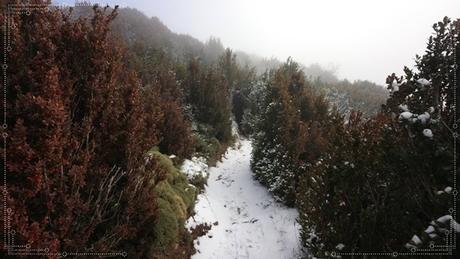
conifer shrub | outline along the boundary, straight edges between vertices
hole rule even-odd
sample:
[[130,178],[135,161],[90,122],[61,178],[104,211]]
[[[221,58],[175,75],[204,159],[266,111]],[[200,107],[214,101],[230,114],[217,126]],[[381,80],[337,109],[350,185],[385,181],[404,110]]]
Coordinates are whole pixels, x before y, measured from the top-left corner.
[[446,199],[446,194],[450,197],[453,183],[453,156],[459,156],[454,151],[452,135],[449,129],[453,124],[459,111],[454,106],[454,98],[459,95],[458,84],[454,79],[459,73],[459,68],[454,66],[454,62],[459,62],[459,56],[453,55],[460,50],[458,37],[459,23],[446,18],[433,26],[435,33],[430,37],[425,55],[416,58],[416,71],[404,68],[405,76],[398,77],[394,74],[388,76],[387,82],[390,96],[380,113],[368,119],[363,119],[360,113],[352,113],[346,122],[339,114],[331,115],[323,125],[327,144],[326,149],[315,163],[307,167],[301,177],[298,190],[297,205],[299,209],[302,241],[316,257],[331,256],[333,252],[402,252],[415,251],[430,241],[436,244],[445,244],[446,233],[438,233],[432,238],[427,235],[422,238],[426,243],[414,244],[411,240],[413,236],[423,231],[430,223],[443,216],[449,214],[449,209],[459,200]]
[[255,120],[254,147],[251,161],[251,165],[255,178],[265,185],[280,200],[291,206],[295,204],[299,173],[307,164],[312,162],[320,153],[324,146],[323,141],[317,128],[323,117],[327,115],[327,105],[322,96],[315,96],[298,64],[289,59],[286,63],[277,70],[266,74],[257,92],[265,92],[254,98],[260,101],[254,111],[258,113],[252,116]]
[[185,89],[184,91],[189,94],[186,97],[187,102],[192,105],[193,116],[197,123],[198,129],[198,133],[210,138],[215,137],[221,143],[229,144],[232,140],[231,121],[231,109],[228,83],[225,78],[221,69],[215,65],[202,65],[199,60],[195,59],[189,62],[187,74],[183,84]]
[[[196,154],[200,156],[205,157],[210,165],[214,165],[216,161],[220,159],[221,155],[225,152],[226,148],[230,143],[222,143],[215,137],[211,135],[205,133],[201,135],[199,131],[192,136],[194,136],[195,150]],[[202,129],[204,127],[199,127]]]
[[[192,139],[190,118],[186,118],[183,107],[185,106],[183,93],[179,83],[179,79],[175,72],[176,66],[169,56],[161,50],[157,50],[151,47],[143,47],[135,45],[132,52],[136,54],[130,58],[135,60],[133,66],[138,73],[142,82],[143,104],[148,107],[145,115],[149,121],[154,121],[159,131],[159,145],[160,151],[166,154],[173,154],[182,159],[188,157],[193,151],[194,144]],[[161,111],[162,115],[160,117],[157,111]]]

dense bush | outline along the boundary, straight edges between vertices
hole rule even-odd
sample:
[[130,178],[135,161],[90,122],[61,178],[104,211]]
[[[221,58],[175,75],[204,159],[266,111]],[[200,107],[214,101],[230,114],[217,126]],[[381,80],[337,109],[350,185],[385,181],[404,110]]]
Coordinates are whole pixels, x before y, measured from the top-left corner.
[[[453,80],[459,75],[459,69],[453,63],[458,62],[459,42],[458,34],[460,21],[452,22],[447,18],[434,25],[435,34],[429,40],[426,54],[416,59],[417,72],[404,68],[405,76],[399,77],[393,74],[387,80],[390,97],[375,116],[377,108],[386,96],[385,91],[372,89],[378,86],[363,82],[313,82],[316,86],[312,88],[297,64],[289,60],[278,69],[266,74],[251,90],[248,96],[253,105],[243,119],[243,125],[253,129],[254,146],[251,164],[255,178],[265,185],[280,199],[289,205],[295,205],[299,208],[302,242],[317,257],[331,256],[331,252],[366,252],[370,251],[391,252],[405,252],[410,248],[423,246],[410,241],[412,236],[422,231],[430,222],[448,213],[448,208],[453,206],[451,196],[453,183],[452,174],[453,147],[451,130],[459,113],[454,104],[455,95],[458,99],[458,81]],[[347,108],[362,109],[365,114],[342,109],[343,100],[335,101],[330,92],[351,94],[344,99]],[[317,95],[323,92],[318,86],[333,89],[325,94],[335,107],[329,108],[323,97]],[[446,234],[438,233],[432,241],[441,243]],[[364,95],[371,92],[383,93],[371,98]],[[357,91],[354,85],[363,86],[365,90]],[[369,100],[375,100],[375,104],[369,104]]]
[[[164,159],[158,156],[149,157],[145,155],[152,146],[159,146],[162,152],[186,157],[191,151],[190,126],[182,114],[181,96],[176,85],[175,75],[169,71],[170,67],[150,65],[151,60],[142,60],[137,64],[130,64],[125,60],[136,60],[109,32],[110,24],[116,15],[116,10],[103,9],[95,7],[91,16],[77,18],[68,9],[34,10],[29,14],[14,14],[11,19],[15,26],[11,28],[12,49],[8,54],[8,69],[7,128],[2,130],[7,136],[6,164],[8,177],[6,198],[8,207],[12,212],[10,219],[10,229],[16,232],[14,239],[16,244],[30,244],[32,248],[49,248],[50,257],[62,251],[97,252],[109,252],[126,251],[132,257],[152,258],[152,248],[161,243],[158,228],[164,212],[170,201],[165,205],[168,189],[182,198],[187,207],[186,211],[173,211],[183,220],[195,198],[186,180],[164,163]],[[168,187],[168,180],[174,173],[174,183]],[[6,18],[2,12],[0,19],[4,23]],[[6,254],[6,250],[2,249],[1,254]]]
[[183,83],[187,93],[187,102],[192,106],[194,118],[198,124],[202,124],[202,128],[206,129],[206,132],[199,131],[209,137],[216,137],[220,142],[229,143],[232,137],[231,128],[231,111],[228,82],[225,78],[221,69],[215,65],[208,66],[201,64],[198,59],[193,59],[189,64],[186,77]]
[[[326,126],[328,147],[319,160],[312,167],[307,167],[302,177],[297,200],[299,208],[302,240],[317,256],[328,256],[332,251],[341,252],[392,251],[405,252],[410,247],[422,246],[422,244],[406,245],[414,235],[422,231],[430,222],[448,213],[448,208],[453,206],[450,194],[453,185],[452,172],[452,164],[454,149],[450,130],[458,113],[453,101],[459,92],[454,80],[459,71],[453,64],[460,61],[454,53],[459,51],[459,21],[453,23],[446,17],[443,21],[434,25],[435,35],[430,37],[426,54],[417,58],[418,73],[405,68],[405,75],[401,77],[389,76],[387,80],[390,96],[381,113],[368,120],[363,120],[359,114],[353,113],[345,124],[340,123],[341,119],[335,119]],[[437,234],[432,241],[444,244],[442,234]],[[454,51],[452,42],[456,42]]]
[[404,245],[412,236],[417,229],[421,229],[432,219],[443,212],[446,207],[445,201],[436,197],[434,190],[442,187],[433,179],[436,172],[438,178],[448,179],[447,175],[434,167],[435,155],[434,150],[426,145],[431,140],[420,139],[425,145],[424,149],[414,148],[412,141],[397,122],[391,122],[390,118],[382,114],[366,122],[353,112],[346,126],[336,125],[328,138],[330,146],[329,150],[318,163],[309,169],[304,176],[299,191],[298,205],[301,212],[300,222],[303,227],[302,235],[306,245],[323,257],[325,251],[334,251],[339,243],[345,245],[341,252],[348,251],[405,251]]
[[257,87],[257,91],[261,96],[254,98],[260,102],[254,111],[260,114],[252,116],[255,120],[254,148],[251,163],[255,178],[268,187],[275,196],[290,205],[294,204],[299,174],[302,168],[315,159],[317,155],[321,151],[323,144],[318,128],[323,117],[327,115],[327,105],[322,97],[314,95],[297,63],[290,60],[278,69],[267,74],[263,83]]
[[339,112],[348,116],[353,111],[358,111],[362,112],[364,117],[369,118],[380,112],[382,106],[386,101],[388,97],[388,91],[381,86],[371,82],[358,80],[353,82],[346,80],[330,82],[322,81],[321,77],[311,81],[316,91],[320,93],[323,93],[330,104],[336,107]]
[[[148,107],[144,114],[150,123],[157,123],[159,132],[159,147],[161,152],[167,154],[173,154],[183,158],[189,156],[193,150],[193,141],[191,135],[191,124],[188,118],[184,114],[183,108],[184,104],[183,101],[184,97],[177,79],[176,71],[176,66],[164,52],[149,47],[145,47],[136,46],[132,51],[137,54],[131,59],[137,61],[133,66],[136,70],[142,82],[142,101],[145,107]],[[162,116],[159,116],[157,110],[162,111]]]

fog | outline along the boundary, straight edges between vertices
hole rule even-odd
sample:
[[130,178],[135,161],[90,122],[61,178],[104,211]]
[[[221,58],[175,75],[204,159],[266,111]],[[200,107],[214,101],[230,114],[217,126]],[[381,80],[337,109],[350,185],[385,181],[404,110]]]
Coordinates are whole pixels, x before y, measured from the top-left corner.
[[[432,24],[447,16],[454,18],[460,18],[460,0],[407,0],[403,1],[391,0],[380,1],[358,0],[315,0],[250,0],[159,0],[113,1],[99,1],[99,2],[137,8],[149,16],[157,16],[174,32],[188,34],[203,41],[212,36],[220,38],[226,47],[268,57],[275,57],[283,61],[290,56],[304,64],[318,63],[327,68],[337,69],[337,75],[341,78],[369,80],[383,85],[388,73],[394,72],[401,73],[404,65],[413,66],[415,54],[423,54],[427,40],[432,31]],[[73,0],[66,3],[72,4]]]

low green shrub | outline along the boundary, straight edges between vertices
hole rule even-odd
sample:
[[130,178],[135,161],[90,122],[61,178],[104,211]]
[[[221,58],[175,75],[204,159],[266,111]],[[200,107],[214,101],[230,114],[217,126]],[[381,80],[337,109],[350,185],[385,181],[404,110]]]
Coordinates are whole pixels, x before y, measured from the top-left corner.
[[190,184],[194,185],[197,189],[198,187],[199,192],[200,192],[205,189],[204,188],[207,183],[207,179],[209,179],[201,174],[193,176],[191,179],[189,179]]
[[179,243],[184,233],[183,229],[186,220],[193,209],[197,194],[197,189],[188,182],[187,177],[174,166],[170,158],[153,149],[148,154],[158,161],[160,168],[166,172],[166,179],[156,185],[155,189],[158,199],[158,205],[159,215],[156,223],[154,227],[155,240],[153,246],[153,251],[166,251],[172,245]]

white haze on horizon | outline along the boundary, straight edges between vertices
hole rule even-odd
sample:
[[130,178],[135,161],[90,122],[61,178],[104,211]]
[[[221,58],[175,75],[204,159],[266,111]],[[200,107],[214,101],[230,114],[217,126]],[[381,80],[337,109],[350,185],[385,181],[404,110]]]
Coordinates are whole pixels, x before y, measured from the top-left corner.
[[[393,72],[401,74],[404,66],[413,67],[415,55],[424,53],[428,37],[432,34],[432,25],[446,16],[453,18],[460,18],[460,0],[454,0],[346,0],[204,0],[107,0],[93,2],[132,7],[144,12],[149,17],[156,16],[174,32],[190,35],[204,42],[212,36],[220,38],[225,47],[269,58],[275,57],[284,62],[290,55],[295,60],[306,65],[318,63],[325,68],[337,68],[339,78],[368,80],[383,85],[387,75]],[[71,5],[75,1],[54,1]]]

